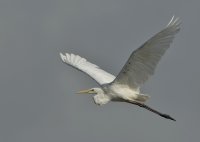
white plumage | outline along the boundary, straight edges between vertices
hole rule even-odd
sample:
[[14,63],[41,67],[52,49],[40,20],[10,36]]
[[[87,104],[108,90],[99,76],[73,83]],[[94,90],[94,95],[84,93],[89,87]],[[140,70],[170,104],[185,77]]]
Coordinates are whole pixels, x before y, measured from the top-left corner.
[[78,92],[78,94],[89,93],[95,94],[94,99],[95,103],[99,105],[103,105],[110,101],[117,101],[126,102],[138,105],[147,109],[165,118],[175,120],[168,115],[160,113],[150,108],[142,103],[140,102],[144,102],[149,99],[149,95],[140,94],[139,88],[147,81],[149,77],[153,75],[155,70],[156,66],[161,59],[161,58],[169,47],[173,40],[176,33],[178,33],[180,29],[180,22],[177,17],[174,21],[174,15],[173,17],[166,27],[146,42],[140,47],[132,53],[128,60],[120,72],[117,77],[114,76],[101,69],[96,65],[89,62],[85,59],[77,55],[66,53],[64,56],[61,52],[60,55],[62,60],[69,65],[85,73],[91,77],[99,83],[101,88],[93,88],[86,90]]
[[84,58],[83,58],[78,55],[70,54],[66,53],[64,56],[61,52],[60,54],[61,58],[63,61],[64,62],[74,67],[75,68],[76,68],[90,76],[100,84],[100,85],[112,82],[115,78],[116,77],[112,75],[101,69],[96,65],[89,62]]

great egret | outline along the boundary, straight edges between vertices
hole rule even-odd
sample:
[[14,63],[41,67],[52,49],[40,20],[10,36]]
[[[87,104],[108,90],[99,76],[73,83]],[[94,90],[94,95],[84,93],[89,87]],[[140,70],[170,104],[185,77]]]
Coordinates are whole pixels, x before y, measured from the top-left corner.
[[128,60],[120,72],[116,77],[108,73],[101,69],[96,65],[89,62],[85,59],[77,55],[67,53],[64,55],[60,52],[61,59],[67,64],[85,73],[91,77],[99,83],[100,88],[93,88],[82,91],[76,93],[79,94],[85,94],[87,93],[96,95],[93,98],[95,103],[101,106],[111,101],[121,102],[125,102],[137,105],[155,113],[167,119],[176,120],[166,114],[163,114],[149,107],[143,103],[149,100],[150,96],[145,94],[141,94],[139,88],[147,81],[149,77],[153,75],[155,70],[156,66],[161,59],[161,58],[169,47],[173,40],[176,33],[178,33],[180,29],[180,20],[174,19],[174,15],[171,20],[166,27],[146,42],[140,47],[132,53]]

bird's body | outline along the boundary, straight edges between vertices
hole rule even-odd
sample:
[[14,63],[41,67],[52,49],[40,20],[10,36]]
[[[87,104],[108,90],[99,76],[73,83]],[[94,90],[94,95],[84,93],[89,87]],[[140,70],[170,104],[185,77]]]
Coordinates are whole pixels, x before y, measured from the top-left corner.
[[[111,83],[101,87],[101,89],[102,89],[104,93],[101,94],[101,95],[103,99],[103,95],[106,98],[105,101],[107,104],[108,100],[110,101],[121,102],[127,102],[127,100],[135,100],[140,102],[144,102],[148,100],[150,96],[146,95],[140,94],[140,92],[133,90],[127,86],[126,85],[114,84]],[[106,103],[100,104],[101,103],[97,103],[95,104],[102,105]]]
[[77,55],[67,53],[64,55],[60,52],[61,59],[66,63],[79,70],[84,72],[98,82],[101,88],[93,88],[86,90],[78,92],[78,94],[82,94],[86,93],[95,94],[94,98],[94,102],[98,105],[104,105],[110,101],[117,102],[126,102],[137,105],[153,112],[159,115],[168,119],[175,120],[168,115],[163,114],[152,109],[144,104],[142,103],[149,100],[149,95],[140,94],[140,87],[147,81],[149,77],[153,75],[155,70],[156,66],[161,59],[161,58],[169,47],[173,40],[175,35],[180,29],[180,21],[178,21],[178,18],[174,20],[174,16],[167,26],[157,34],[132,53],[128,60],[120,72],[117,77],[110,74],[101,69],[96,65],[89,62],[85,59]]
[[[130,89],[124,86],[124,87],[119,86],[121,85],[115,85],[109,84],[101,88],[103,91],[103,93],[98,93],[98,94],[94,96],[95,103],[99,105],[103,105],[110,101],[119,102],[124,102],[129,99],[135,99],[135,100],[137,99],[137,95],[136,95],[137,93]],[[98,99],[101,99],[101,101],[98,101]]]

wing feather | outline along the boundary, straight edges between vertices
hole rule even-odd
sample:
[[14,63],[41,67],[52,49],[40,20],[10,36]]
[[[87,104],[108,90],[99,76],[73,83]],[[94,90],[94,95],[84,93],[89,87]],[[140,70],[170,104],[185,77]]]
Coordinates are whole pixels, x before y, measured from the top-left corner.
[[166,27],[150,39],[140,47],[132,53],[130,57],[116,78],[113,82],[113,84],[116,83],[120,84],[127,85],[132,89],[139,92],[139,88],[147,81],[149,77],[153,75],[155,70],[156,66],[161,59],[162,57],[170,46],[170,45],[173,41],[175,34],[179,32],[180,28],[180,22],[177,17],[174,21],[174,15],[171,20]]
[[98,66],[89,62],[84,58],[83,58],[78,55],[71,54],[65,53],[65,55],[64,56],[61,52],[60,54],[60,58],[61,56],[62,61],[71,66],[85,73],[91,77],[101,85],[106,84],[112,82],[115,78],[116,77],[112,75],[99,68]]

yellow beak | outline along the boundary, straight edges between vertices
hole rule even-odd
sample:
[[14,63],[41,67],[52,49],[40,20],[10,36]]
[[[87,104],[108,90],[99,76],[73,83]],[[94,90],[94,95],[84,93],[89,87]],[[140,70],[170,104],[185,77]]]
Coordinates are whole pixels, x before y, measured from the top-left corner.
[[84,90],[76,93],[79,94],[86,94],[91,91],[89,90]]

